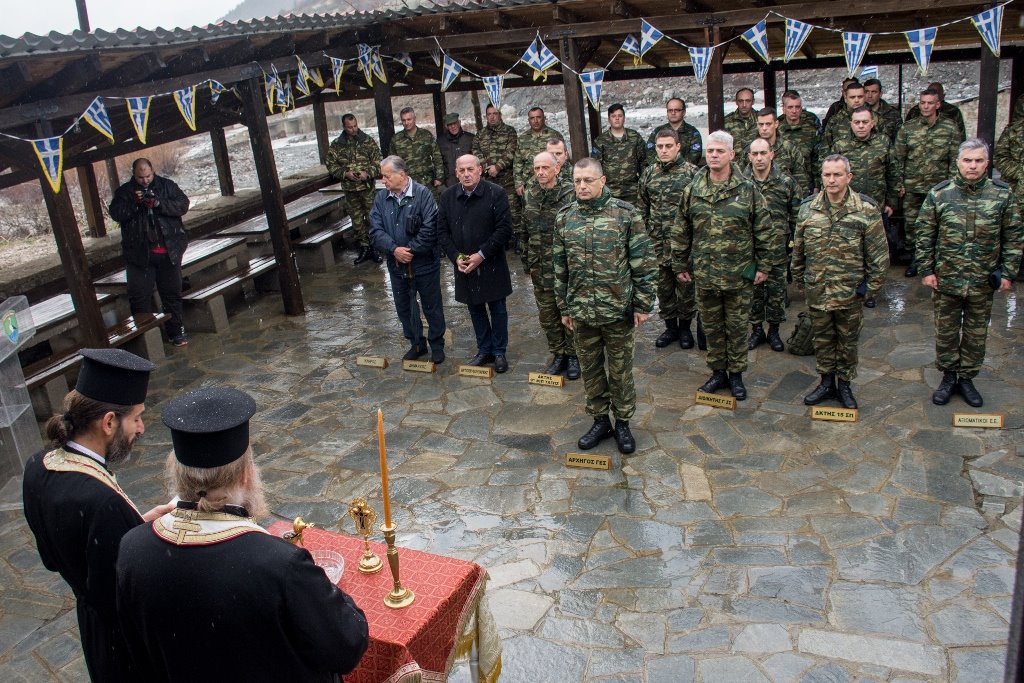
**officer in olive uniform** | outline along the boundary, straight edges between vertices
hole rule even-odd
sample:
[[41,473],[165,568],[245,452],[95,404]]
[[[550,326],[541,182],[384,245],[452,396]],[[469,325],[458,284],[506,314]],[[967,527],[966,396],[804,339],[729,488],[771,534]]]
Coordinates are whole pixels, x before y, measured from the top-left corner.
[[[1016,195],[1019,203],[1024,200],[1024,116],[1018,115],[1005,127],[996,144],[994,158],[995,167],[999,170],[1002,180],[1007,182]],[[1024,103],[1024,97],[1022,97],[1018,104]]]
[[807,192],[811,191],[815,185],[819,174],[815,167],[817,156],[817,148],[821,132],[821,123],[817,116],[803,108],[800,94],[793,89],[782,94],[783,116],[779,121],[778,136],[798,149],[804,157],[805,165],[805,175],[808,180]]
[[734,137],[734,150],[743,150],[757,135],[757,124],[753,109],[754,99],[754,90],[745,87],[738,90],[735,96],[736,110],[724,117],[724,130]]
[[[865,89],[862,84],[855,82],[847,86],[844,97],[844,104],[829,120],[822,135],[819,145],[818,156],[819,160],[831,154],[838,141],[853,136],[850,124],[853,110],[865,105]],[[895,137],[896,131],[881,116],[872,111],[875,129],[890,138]]]
[[[943,84],[940,82],[932,82],[927,87],[937,92],[939,100],[938,115],[947,119],[954,123],[960,134],[961,140],[966,139],[966,129],[962,111],[959,107],[950,103],[946,102]],[[923,109],[918,104],[911,107],[906,116],[907,121],[923,116]]]
[[528,112],[529,127],[518,134],[514,163],[515,196],[510,198],[514,232],[517,245],[526,242],[522,216],[523,199],[527,185],[533,178],[533,160],[536,154],[546,150],[547,143],[551,138],[564,139],[561,133],[547,126],[544,111],[539,107],[532,107]]
[[882,82],[875,77],[864,81],[864,104],[870,108],[872,112],[880,117],[884,123],[880,131],[888,137],[891,144],[894,140],[896,133],[904,121],[898,108],[893,106],[882,98]]
[[353,232],[360,250],[352,264],[357,265],[369,260],[380,263],[384,260],[370,245],[368,233],[369,227],[369,212],[372,206],[375,193],[375,182],[382,159],[380,149],[376,141],[359,129],[356,117],[350,112],[341,117],[345,131],[331,143],[327,154],[326,165],[333,178],[341,181],[341,187],[345,194],[345,204],[352,220]]
[[600,134],[593,142],[592,156],[601,162],[607,179],[607,187],[614,197],[636,205],[639,178],[647,163],[647,147],[641,136],[635,130],[625,127],[625,112],[622,104],[616,103],[609,106],[608,111],[609,128]]
[[[809,180],[806,174],[806,162],[802,153],[795,146],[784,140],[778,135],[779,121],[773,109],[764,108],[756,113],[757,127],[757,138],[765,139],[769,144],[774,156],[773,166],[796,181],[802,197],[806,193],[806,189],[809,185]],[[749,170],[751,164],[749,156],[750,148],[749,143],[744,150],[739,165],[745,170]]]
[[676,133],[681,147],[681,153],[684,159],[694,166],[698,166],[704,163],[702,135],[698,129],[685,121],[686,105],[685,101],[677,97],[673,97],[666,102],[666,114],[667,122],[656,127],[650,135],[647,141],[648,152],[653,156],[655,149],[657,136],[662,130],[671,129]]
[[521,198],[516,191],[515,161],[518,149],[518,136],[513,126],[503,123],[501,111],[489,103],[485,110],[486,124],[482,130],[478,132],[473,142],[473,155],[480,159],[483,166],[483,179],[501,186],[505,190],[508,200],[514,235],[520,221],[521,205]]
[[444,181],[445,171],[439,148],[433,136],[426,130],[417,126],[415,110],[411,107],[403,107],[400,112],[402,130],[394,135],[391,140],[389,154],[402,158],[408,167],[409,175],[413,180],[430,189],[436,197]]

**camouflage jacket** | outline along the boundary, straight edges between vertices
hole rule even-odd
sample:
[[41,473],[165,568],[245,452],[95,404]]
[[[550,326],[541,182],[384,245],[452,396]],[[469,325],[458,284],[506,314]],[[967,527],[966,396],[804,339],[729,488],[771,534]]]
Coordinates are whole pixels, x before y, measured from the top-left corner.
[[818,310],[835,310],[860,304],[856,292],[861,282],[865,282],[867,295],[876,295],[883,285],[889,261],[888,247],[882,223],[880,208],[868,197],[848,190],[842,203],[833,207],[824,191],[804,200],[800,207],[792,256],[792,269],[793,281],[806,289],[806,300],[809,307]]
[[554,277],[551,258],[552,248],[552,238],[556,214],[563,208],[575,200],[574,188],[571,182],[566,182],[560,176],[552,189],[542,188],[536,180],[528,184],[524,197],[523,219],[528,241],[520,254],[527,272],[531,274],[534,284],[549,290],[554,289]]
[[432,187],[434,180],[445,180],[445,170],[439,148],[431,134],[423,128],[417,127],[411,139],[404,129],[398,132],[392,137],[389,153],[400,157],[407,163],[410,177],[428,188]]
[[[677,131],[681,147],[680,154],[691,164],[698,166],[704,163],[702,137],[699,129],[684,121]],[[656,127],[649,136],[647,143],[647,147],[650,152],[654,153],[657,133],[671,126],[667,122]]]
[[887,102],[883,98],[878,103],[878,108],[873,112],[883,119],[883,131],[889,138],[890,143],[894,141],[896,133],[903,123],[903,120],[899,110]]
[[821,134],[820,121],[812,112],[804,111],[798,124],[790,124],[785,117],[779,119],[779,126],[777,132],[777,136],[789,143],[799,150],[804,157],[805,166],[804,173],[808,180],[808,188],[819,184],[820,166],[817,165],[817,148]]
[[[852,112],[844,105],[830,120],[821,138],[817,154],[817,163],[820,176],[820,165],[828,155],[834,153],[835,147],[840,141],[855,137],[851,127]],[[874,130],[891,138],[896,135],[896,130],[892,130],[892,136],[889,135],[886,122],[878,113],[872,112],[874,123]]]
[[733,163],[729,179],[720,183],[711,182],[708,168],[701,168],[683,193],[671,236],[673,271],[692,273],[698,287],[707,289],[734,290],[749,284],[741,274],[752,264],[771,264],[774,232],[768,206],[754,183],[744,176],[738,166]]
[[919,272],[922,276],[933,275],[937,276],[939,292],[955,296],[992,292],[988,282],[989,274],[998,268],[1006,279],[1014,280],[1019,276],[1024,245],[1024,230],[1017,201],[1006,183],[984,177],[972,186],[958,173],[954,178],[938,184],[926,196],[915,227],[917,238],[915,253],[919,263]]
[[679,200],[685,187],[691,182],[698,169],[695,165],[686,160],[680,152],[676,159],[668,163],[656,161],[646,169],[640,179],[637,206],[645,220],[647,231],[653,243],[657,263],[662,266],[671,266],[671,250],[670,239],[671,229],[678,210]]
[[537,154],[546,150],[547,142],[552,138],[564,139],[561,133],[549,127],[545,126],[539,134],[534,134],[530,128],[518,135],[518,148],[515,155],[515,163],[514,177],[515,187],[524,187],[533,175],[533,164],[534,158]]
[[[958,106],[946,102],[942,102],[939,108],[939,116],[950,120],[956,127],[959,131],[962,140],[966,138],[966,128],[962,112]],[[908,112],[905,119],[907,122],[921,117],[919,105],[914,105]]]
[[897,174],[898,170],[890,142],[887,137],[873,130],[868,140],[861,140],[854,136],[837,141],[831,152],[846,156],[850,163],[853,176],[850,186],[857,193],[867,194],[881,207],[885,205],[896,208],[898,201]]
[[601,197],[590,201],[574,201],[556,215],[552,254],[556,300],[559,310],[572,317],[590,325],[604,325],[624,321],[628,311],[648,313],[653,310],[656,297],[657,268],[654,261],[652,245],[646,233],[641,215],[635,207],[612,197],[606,187]]
[[473,142],[473,154],[480,158],[485,171],[492,164],[498,168],[498,175],[494,178],[484,177],[506,188],[513,186],[513,166],[518,146],[516,131],[509,125],[502,123],[494,127],[487,125],[475,135]]
[[[339,135],[330,145],[326,160],[328,170],[334,178],[341,181],[341,188],[345,191],[373,191],[376,177],[380,175],[381,152],[377,142],[361,130],[357,130],[356,136],[350,137],[346,132]],[[342,176],[349,171],[357,173],[361,171],[366,172],[368,176],[366,181],[347,180]]]
[[771,256],[768,263],[778,266],[787,264],[787,248],[793,237],[798,211],[804,191],[792,177],[782,172],[773,164],[768,176],[763,182],[753,176],[752,169],[748,169],[748,176],[761,193],[767,204],[774,232],[770,248]]
[[638,182],[647,162],[647,147],[641,136],[633,129],[625,128],[622,138],[616,138],[610,130],[605,130],[593,142],[592,156],[601,162],[607,182],[607,186],[613,196],[635,204]]
[[994,160],[995,167],[999,170],[1002,180],[1008,183],[1015,192],[1019,200],[1024,200],[1024,119],[1018,118],[1004,129],[999,138],[995,147]]
[[[800,197],[806,196],[810,180],[806,173],[806,161],[802,154],[795,146],[776,135],[776,139],[772,149],[775,155],[772,165],[797,182]],[[750,145],[748,144],[742,152],[742,161],[737,162],[745,172],[749,172],[751,166],[749,159]]]
[[958,147],[964,141],[952,121],[938,116],[931,126],[921,117],[907,121],[898,131],[893,149],[897,167],[897,189],[924,194],[933,186],[943,180],[950,179],[958,172],[957,167]]
[[724,117],[724,129],[734,137],[734,150],[742,150],[758,135],[756,121],[753,111],[747,117],[743,117],[735,110],[728,115]]

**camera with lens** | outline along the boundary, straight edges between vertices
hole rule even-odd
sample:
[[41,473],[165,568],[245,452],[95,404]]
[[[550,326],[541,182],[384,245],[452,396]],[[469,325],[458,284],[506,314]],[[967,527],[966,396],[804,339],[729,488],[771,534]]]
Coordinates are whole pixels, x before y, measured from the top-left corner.
[[142,189],[141,198],[144,200],[150,199],[154,199],[156,196],[152,189],[148,188]]

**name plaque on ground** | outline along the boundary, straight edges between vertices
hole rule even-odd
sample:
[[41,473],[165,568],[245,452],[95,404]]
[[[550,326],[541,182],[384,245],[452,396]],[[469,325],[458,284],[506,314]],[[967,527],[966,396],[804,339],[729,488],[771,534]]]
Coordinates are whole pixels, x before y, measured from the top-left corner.
[[697,391],[695,394],[695,403],[724,409],[735,410],[737,405],[736,397],[728,396],[723,396],[711,393]]
[[430,361],[422,361],[404,360],[402,365],[403,370],[416,372],[431,373],[435,372],[436,368],[435,364]]
[[493,378],[494,374],[494,369],[490,367],[486,367],[467,365],[458,365],[458,375],[462,377],[469,377],[487,379]]
[[954,427],[966,427],[985,428],[1002,429],[1004,425],[1004,416],[1001,414],[970,414],[954,413],[952,418]]
[[365,356],[358,356],[356,359],[356,366],[384,369],[388,368],[388,363],[387,359],[383,357]]
[[536,372],[530,372],[528,375],[528,383],[531,384],[550,387],[564,387],[565,379],[562,375],[554,375]]
[[576,453],[571,452],[566,454],[565,461],[566,466],[571,467],[592,469],[599,470],[611,470],[611,457],[603,455],[595,455]]
[[858,418],[858,409],[853,409],[815,406],[811,410],[811,418],[817,420],[844,422],[857,422]]

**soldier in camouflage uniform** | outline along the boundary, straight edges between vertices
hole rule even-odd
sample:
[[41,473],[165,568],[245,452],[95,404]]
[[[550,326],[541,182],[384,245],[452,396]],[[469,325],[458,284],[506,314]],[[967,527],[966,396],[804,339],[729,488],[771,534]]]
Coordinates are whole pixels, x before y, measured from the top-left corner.
[[[581,363],[587,401],[586,412],[594,418],[594,424],[578,442],[580,450],[588,450],[614,434],[620,452],[627,454],[635,451],[635,442],[628,423],[635,410],[636,395],[632,372],[634,349],[634,330],[647,320],[655,302],[657,273],[652,248],[639,211],[632,205],[612,197],[606,186],[600,162],[585,157],[574,166],[574,182],[577,200],[559,212],[556,218],[552,257],[556,296],[563,323],[574,332],[575,347]],[[614,431],[608,416],[609,407],[616,418]]]
[[696,313],[696,303],[693,282],[683,283],[677,280],[672,266],[670,234],[683,190],[691,181],[698,168],[683,157],[677,133],[669,127],[659,130],[655,142],[656,162],[648,166],[640,180],[639,200],[637,205],[644,217],[648,233],[653,243],[658,269],[657,293],[659,305],[659,313],[665,323],[666,330],[656,339],[655,346],[662,349],[677,340],[682,349],[691,349],[695,345],[691,330],[691,323]]
[[932,289],[936,339],[936,368],[943,372],[943,379],[931,398],[936,405],[947,404],[952,393],[959,392],[970,406],[981,407],[984,401],[972,382],[984,361],[986,340],[995,290],[1009,292],[1020,273],[1024,236],[1018,202],[1006,184],[987,177],[988,151],[985,141],[973,137],[959,146],[958,172],[952,180],[945,180],[930,190],[921,208],[916,229],[919,266],[923,284]]
[[891,105],[881,97],[882,87],[881,81],[875,77],[864,81],[864,104],[870,108],[873,113],[878,115],[883,120],[883,126],[879,131],[886,135],[891,143],[895,140],[895,134],[902,125],[903,120],[899,109]]
[[529,127],[518,134],[517,148],[514,159],[514,179],[516,199],[512,208],[514,232],[519,245],[526,241],[522,217],[522,203],[526,186],[533,178],[533,160],[536,154],[546,150],[547,142],[553,138],[564,139],[560,132],[546,126],[544,110],[539,107],[533,107],[528,112]]
[[[767,281],[754,286],[750,316],[751,332],[747,347],[751,351],[767,341],[774,352],[782,352],[785,348],[779,332],[779,324],[785,320],[785,312],[788,262],[787,247],[792,238],[798,209],[803,193],[802,189],[792,177],[782,172],[774,163],[774,152],[765,138],[759,138],[750,144],[747,155],[750,166],[748,173],[767,203],[774,232],[774,238],[771,243],[769,260],[763,268],[767,274]],[[763,326],[765,319],[770,325],[766,336]]]
[[734,150],[743,150],[757,135],[757,128],[756,119],[753,111],[754,91],[749,88],[741,88],[736,93],[735,97],[736,109],[724,118],[724,130],[734,137]]
[[804,398],[805,405],[816,405],[827,399],[837,398],[844,407],[854,409],[858,407],[850,383],[856,376],[858,360],[857,345],[863,321],[863,310],[858,297],[862,294],[876,294],[883,286],[888,260],[888,254],[880,209],[870,197],[853,192],[849,187],[852,177],[848,160],[840,154],[824,158],[822,170],[822,191],[801,203],[796,229],[792,262],[794,282],[805,292],[812,322],[817,371],[821,376],[821,384]]
[[444,181],[445,171],[439,148],[433,136],[426,130],[416,126],[416,115],[413,107],[406,107],[400,110],[400,119],[403,130],[393,136],[390,145],[390,154],[402,158],[408,167],[410,177],[431,190],[436,198]]
[[[796,147],[782,139],[778,134],[779,120],[773,110],[766,108],[757,112],[757,137],[767,141],[774,155],[772,166],[779,169],[783,174],[787,175],[797,182],[801,197],[806,195],[806,189],[809,185],[809,179],[806,174],[806,161],[800,151]],[[747,172],[751,165],[749,156],[750,148],[749,144],[744,149],[738,164]]]
[[804,157],[805,165],[804,173],[808,180],[808,186],[802,189],[806,192],[812,191],[817,181],[819,174],[815,164],[818,144],[821,132],[821,123],[817,116],[802,107],[802,100],[798,92],[791,90],[783,93],[782,102],[784,115],[779,121],[778,134],[782,139],[796,147]]
[[384,259],[370,245],[368,232],[369,226],[369,214],[375,195],[375,180],[380,171],[381,153],[377,142],[360,130],[355,116],[349,112],[342,117],[344,132],[330,144],[325,165],[333,178],[341,181],[341,187],[345,194],[345,204],[352,220],[353,232],[360,250],[353,263],[357,265],[371,259],[380,264]]
[[514,163],[518,147],[517,134],[513,127],[503,122],[500,110],[490,104],[484,109],[487,123],[483,129],[476,134],[473,143],[473,154],[480,159],[484,169],[483,178],[501,186],[507,194],[514,227],[521,212],[521,200],[515,190]]
[[[1016,195],[1019,203],[1024,201],[1024,160],[1024,117],[1018,116],[1009,123],[1001,134],[996,144],[994,158],[995,167],[999,170],[1002,180],[1007,182]],[[1023,96],[1020,101],[1024,102]]]
[[710,393],[727,386],[736,400],[745,400],[747,392],[741,375],[747,368],[747,322],[749,318],[753,286],[765,282],[772,257],[773,228],[767,204],[752,181],[743,176],[738,166],[731,163],[735,155],[732,136],[724,131],[710,133],[705,149],[707,167],[701,169],[683,193],[671,236],[673,267],[680,282],[695,281],[697,302],[707,339],[707,362],[713,373],[699,390]]
[[[852,83],[847,86],[844,106],[835,113],[826,125],[820,141],[817,157],[820,160],[834,153],[835,145],[841,140],[852,136],[850,121],[854,110],[864,105],[865,97],[865,90],[863,85],[859,83]],[[887,123],[880,116],[872,111],[872,115],[875,125],[874,129],[891,138]],[[894,136],[896,131],[892,130],[890,134]]]
[[[952,121],[938,115],[939,97],[938,92],[929,88],[921,92],[919,101],[922,116],[907,120],[897,133],[894,151],[897,167],[897,188],[903,200],[903,212],[906,249],[913,252],[916,240],[914,230],[920,208],[928,191],[936,184],[955,175],[958,150],[963,138]],[[903,275],[913,277],[919,273],[916,263],[913,259]]]
[[614,197],[633,204],[637,202],[638,181],[647,163],[647,147],[641,136],[635,130],[624,127],[625,115],[622,104],[616,103],[609,106],[608,111],[609,128],[600,134],[594,141],[591,155],[601,162],[607,179],[607,187]]
[[[945,102],[944,88],[942,82],[933,82],[928,85],[928,89],[935,90],[938,94],[939,101],[938,114],[941,117],[946,118],[953,122],[959,131],[961,140],[966,139],[966,128],[962,112],[958,106]],[[920,105],[914,105],[908,112],[906,116],[906,121],[921,117],[923,115]]]
[[552,267],[552,239],[556,213],[576,199],[572,183],[563,180],[560,171],[560,164],[550,152],[541,152],[534,159],[535,181],[528,185],[525,196],[523,217],[527,235],[527,242],[522,254],[526,272],[530,274],[535,294],[540,322],[553,358],[545,373],[555,375],[565,372],[568,380],[577,380],[581,373],[580,365],[574,349],[572,334],[561,322],[561,313],[556,300],[554,289],[555,285]]
[[[851,83],[859,83],[858,79],[854,77],[848,77],[843,79],[841,87],[841,97],[830,105],[822,122],[822,130],[827,127],[832,117],[846,105],[845,94],[848,87]],[[820,168],[819,173],[820,176]]]
[[557,138],[550,138],[546,145],[546,151],[554,157],[559,166],[559,170],[558,174],[559,182],[567,182],[571,187],[573,182],[572,171],[572,164],[569,159],[566,145],[563,139]]
[[656,127],[649,136],[647,143],[648,152],[653,155],[655,149],[657,136],[662,130],[670,129],[676,132],[678,140],[681,146],[681,153],[686,161],[695,166],[700,166],[704,162],[702,137],[699,130],[685,121],[686,105],[682,98],[673,97],[666,102],[666,112],[667,122]]

